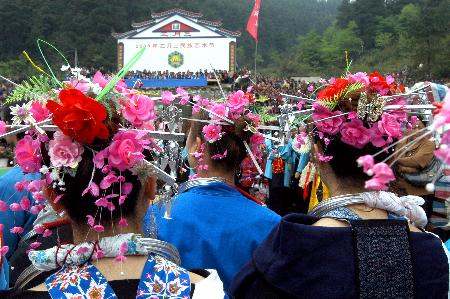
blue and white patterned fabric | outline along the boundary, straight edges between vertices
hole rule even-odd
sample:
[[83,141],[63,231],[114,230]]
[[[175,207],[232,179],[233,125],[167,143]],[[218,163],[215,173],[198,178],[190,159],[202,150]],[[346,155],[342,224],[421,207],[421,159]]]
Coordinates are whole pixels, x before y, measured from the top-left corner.
[[81,296],[81,298],[117,298],[117,297],[105,278],[96,267],[91,264],[87,264],[80,266],[66,266],[56,273],[48,277],[45,282],[48,291],[52,299],[77,298],[77,296]]
[[[66,266],[56,273],[47,278],[45,283],[51,298],[55,299],[76,298],[118,298],[106,279],[95,266],[89,263],[81,266]],[[188,271],[161,257],[154,255],[150,255],[144,267],[138,288],[136,298],[148,298],[161,299],[166,298],[181,299],[190,298],[190,280]]]
[[273,145],[271,140],[269,139],[265,139],[265,142],[266,150],[268,154],[266,162],[266,164],[264,176],[269,179],[272,179],[272,165],[273,161],[275,158],[275,153],[273,149]]
[[191,288],[189,274],[186,270],[167,260],[159,256],[154,255],[150,255],[144,268],[138,288],[137,296],[136,298],[178,298],[189,298]]

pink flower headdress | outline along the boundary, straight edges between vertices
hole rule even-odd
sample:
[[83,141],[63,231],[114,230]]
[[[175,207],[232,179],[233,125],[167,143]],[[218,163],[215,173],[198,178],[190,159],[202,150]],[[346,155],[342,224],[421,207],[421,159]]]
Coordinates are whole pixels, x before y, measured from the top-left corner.
[[[392,76],[383,76],[376,71],[370,74],[360,72],[355,74],[348,73],[345,77],[330,80],[328,85],[319,91],[316,97],[316,101],[313,105],[312,122],[308,123],[314,126],[314,131],[317,136],[325,141],[325,151],[330,139],[338,139],[343,143],[362,151],[368,145],[380,148],[379,152],[372,156],[365,156],[358,159],[358,163],[364,168],[364,172],[374,177],[365,183],[368,190],[386,190],[389,183],[396,179],[390,167],[399,159],[398,155],[389,165],[385,163],[395,156],[393,154],[380,163],[374,163],[374,158],[397,144],[400,140],[404,140],[405,128],[411,128],[418,118],[407,113],[419,109],[431,109],[432,105],[416,105],[413,101],[414,96],[420,95],[417,90],[406,92],[404,87],[396,82]],[[450,120],[441,112],[435,116],[435,126],[440,127]],[[437,156],[445,160],[443,152],[447,152],[445,146],[438,151]],[[321,159],[322,163],[330,158]],[[419,137],[423,139],[430,134]]]

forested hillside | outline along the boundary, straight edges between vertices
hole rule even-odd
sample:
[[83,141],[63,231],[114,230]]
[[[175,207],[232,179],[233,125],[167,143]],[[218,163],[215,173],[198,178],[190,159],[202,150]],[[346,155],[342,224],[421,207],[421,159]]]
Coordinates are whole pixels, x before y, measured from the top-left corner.
[[[250,63],[253,59],[254,44],[245,32],[246,22],[254,1],[248,0],[200,0],[178,1],[143,0],[43,0],[39,1],[29,0],[0,0],[0,61],[9,61],[18,59],[22,50],[29,50],[32,54],[36,54],[35,39],[40,37],[55,44],[69,56],[73,56],[75,47],[78,51],[80,64],[88,66],[113,68],[115,64],[115,41],[111,36],[111,32],[123,32],[131,29],[131,23],[150,19],[150,14],[175,7],[202,12],[205,18],[212,20],[222,20],[226,29],[240,30],[243,34],[239,41],[238,64],[243,65]],[[320,32],[334,21],[341,0],[318,1],[312,0],[263,0],[261,16],[260,52],[264,58],[260,59],[265,64],[269,63],[271,53],[289,53],[298,36],[314,29]]]
[[[450,65],[450,0],[263,0],[260,16],[260,37],[258,63],[260,71],[282,75],[336,75],[345,68],[345,50],[349,52],[354,68],[369,69],[377,68],[383,71],[394,71],[406,69],[417,77],[445,78],[449,76]],[[81,66],[103,67],[113,71],[115,64],[115,41],[111,36],[111,32],[123,32],[131,29],[131,23],[148,20],[151,13],[177,7],[203,13],[205,18],[212,20],[222,20],[225,28],[242,31],[242,36],[238,41],[238,66],[253,66],[254,43],[245,31],[246,22],[254,0],[175,0],[171,1],[151,0],[13,0],[0,0],[0,73],[11,76],[26,73],[29,67],[20,54],[22,50],[27,50],[34,57],[38,57],[35,40],[39,37],[52,42],[72,59],[76,48]]]

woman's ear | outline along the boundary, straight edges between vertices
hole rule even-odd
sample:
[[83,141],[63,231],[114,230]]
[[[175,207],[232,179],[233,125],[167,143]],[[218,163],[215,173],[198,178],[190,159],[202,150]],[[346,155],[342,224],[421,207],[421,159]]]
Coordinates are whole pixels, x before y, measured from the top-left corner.
[[149,176],[143,187],[144,187],[144,198],[146,201],[146,206],[147,206],[152,202],[153,202],[156,196],[156,178],[152,176]]

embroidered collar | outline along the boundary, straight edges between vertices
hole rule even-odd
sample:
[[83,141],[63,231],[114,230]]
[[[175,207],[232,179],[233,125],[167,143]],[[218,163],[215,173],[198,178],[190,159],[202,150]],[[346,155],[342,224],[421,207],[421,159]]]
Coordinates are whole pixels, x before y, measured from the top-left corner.
[[362,203],[372,208],[378,208],[407,218],[415,225],[419,227],[424,227],[427,223],[427,218],[425,212],[421,206],[424,204],[424,200],[420,197],[411,195],[400,197],[393,193],[382,191],[376,192],[367,192],[356,194],[352,194],[333,197],[320,203],[308,214],[318,217],[322,217],[330,211],[340,207],[344,207],[353,204],[358,204]]
[[[56,269],[62,266],[77,266],[85,264],[94,259],[99,259],[104,257],[109,258],[114,258],[123,255],[147,255],[151,252],[161,255],[171,260],[176,263],[180,262],[179,254],[175,247],[165,242],[159,240],[144,238],[137,234],[132,233],[128,234],[123,234],[111,237],[106,237],[101,239],[97,242],[86,242],[76,245],[72,244],[68,244],[57,246],[44,250],[36,251],[32,250],[27,254],[33,265],[39,270],[47,271]],[[126,244],[126,252],[122,251],[124,247],[122,244]]]

